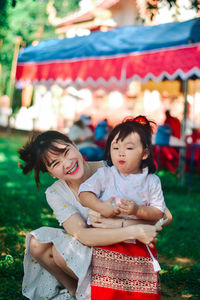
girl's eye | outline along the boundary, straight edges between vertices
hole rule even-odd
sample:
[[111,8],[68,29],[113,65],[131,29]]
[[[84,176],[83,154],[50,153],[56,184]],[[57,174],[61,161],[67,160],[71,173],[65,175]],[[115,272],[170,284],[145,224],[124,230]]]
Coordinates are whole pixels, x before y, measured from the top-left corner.
[[127,147],[127,150],[133,150],[133,148],[131,147]]
[[113,147],[113,150],[118,150],[118,147]]

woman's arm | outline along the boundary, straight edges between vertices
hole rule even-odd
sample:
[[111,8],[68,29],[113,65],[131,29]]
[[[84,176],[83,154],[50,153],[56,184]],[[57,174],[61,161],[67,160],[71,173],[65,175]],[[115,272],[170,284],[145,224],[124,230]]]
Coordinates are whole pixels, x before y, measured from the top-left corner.
[[161,227],[157,228],[151,225],[145,225],[141,224],[124,227],[111,229],[95,228],[87,228],[86,224],[79,214],[73,214],[70,218],[63,222],[63,226],[68,233],[72,235],[83,244],[90,246],[102,246],[109,245],[131,239],[136,239],[146,244],[150,244],[154,240],[157,235],[157,230],[161,230]]
[[[90,218],[91,223],[93,227],[98,228],[116,228],[125,227],[138,224],[144,224],[155,225],[156,222],[154,221],[145,220],[141,219],[129,219],[125,220],[121,218],[106,218],[100,217],[93,215],[91,215]],[[172,216],[168,208],[166,208],[166,212],[163,218],[168,220],[167,221],[166,223],[161,226],[164,226],[169,225],[172,221]]]

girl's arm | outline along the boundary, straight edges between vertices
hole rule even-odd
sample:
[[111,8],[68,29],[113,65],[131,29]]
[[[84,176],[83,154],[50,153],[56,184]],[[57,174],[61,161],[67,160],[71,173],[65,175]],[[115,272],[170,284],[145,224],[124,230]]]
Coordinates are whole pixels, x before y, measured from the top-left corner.
[[152,221],[157,221],[163,217],[166,207],[164,200],[163,193],[161,185],[161,182],[158,176],[153,174],[151,174],[147,177],[148,191],[148,196],[149,202],[148,206],[142,205],[137,205],[135,202],[128,199],[121,199],[121,204],[118,205],[121,212],[123,214],[136,216],[137,218]]
[[137,205],[134,201],[128,200],[123,200],[122,198],[121,202],[122,203],[118,205],[119,208],[121,213],[125,215],[133,215],[137,217],[138,219],[142,219],[150,221],[157,221],[163,217],[164,213],[159,209],[153,206],[149,206]]
[[111,217],[117,214],[118,213],[118,209],[114,208],[111,204],[113,199],[112,198],[105,202],[100,201],[96,196],[94,193],[85,191],[84,192],[80,192],[79,197],[80,200],[79,200],[82,205],[91,209],[97,212],[106,217]]
[[87,228],[86,224],[79,214],[74,214],[64,222],[63,221],[63,226],[68,233],[72,235],[83,244],[90,246],[102,246],[109,245],[131,239],[137,239],[143,243],[150,244],[154,240],[157,235],[157,230],[161,230],[163,228],[157,228],[151,225],[145,225],[141,224],[118,228],[111,229],[95,228]]
[[167,222],[162,226],[170,225],[172,221],[173,218],[171,213],[167,207],[166,206],[165,216],[164,214],[164,219],[167,219]]

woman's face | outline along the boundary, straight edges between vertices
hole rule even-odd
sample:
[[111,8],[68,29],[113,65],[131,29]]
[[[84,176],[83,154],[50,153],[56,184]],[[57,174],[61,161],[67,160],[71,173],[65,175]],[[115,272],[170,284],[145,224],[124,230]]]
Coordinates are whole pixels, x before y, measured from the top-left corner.
[[141,162],[142,160],[147,158],[148,154],[147,150],[144,150],[141,142],[139,134],[135,132],[134,132],[130,134],[122,141],[123,140],[117,140],[118,136],[118,135],[114,138],[111,144],[110,153],[113,165],[117,168],[119,172],[126,176],[130,174],[134,174],[141,173],[141,168],[140,170]]
[[48,161],[48,165],[46,165],[46,167],[50,175],[57,178],[62,179],[65,181],[78,180],[82,178],[84,174],[84,171],[83,158],[81,154],[78,150],[74,145],[70,144],[63,145],[63,144],[56,143],[54,144],[57,148],[65,150],[62,152],[64,153],[53,153],[49,152],[47,156]]

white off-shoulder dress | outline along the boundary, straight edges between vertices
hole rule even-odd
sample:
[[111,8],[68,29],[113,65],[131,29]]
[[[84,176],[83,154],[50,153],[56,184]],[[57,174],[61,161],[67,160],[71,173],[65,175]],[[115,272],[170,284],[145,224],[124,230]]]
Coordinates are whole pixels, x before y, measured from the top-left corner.
[[[44,300],[48,299],[65,300],[67,299],[66,294],[60,289],[61,287],[59,282],[37,262],[31,254],[29,248],[30,237],[33,236],[41,243],[53,243],[60,254],[64,259],[68,267],[75,273],[78,278],[78,286],[76,296],[77,300],[90,300],[91,296],[90,286],[91,276],[91,267],[90,269],[93,249],[82,244],[62,229],[49,227],[42,227],[32,231],[26,236],[26,247],[24,259],[24,276],[22,286],[22,291],[23,295],[32,300]],[[46,190],[46,197],[48,202],[60,224],[60,225],[74,214],[79,213],[85,220],[87,219],[88,209],[81,206],[64,180],[58,180]]]

